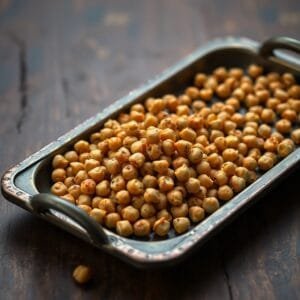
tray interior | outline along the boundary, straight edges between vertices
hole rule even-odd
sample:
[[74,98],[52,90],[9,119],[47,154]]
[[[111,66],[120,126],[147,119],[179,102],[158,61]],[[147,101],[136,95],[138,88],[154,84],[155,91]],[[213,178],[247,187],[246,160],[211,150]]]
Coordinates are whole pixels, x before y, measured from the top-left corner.
[[[267,71],[276,71],[280,72],[289,71],[294,73],[299,81],[299,74],[295,74],[295,72],[280,65],[263,59],[250,49],[234,47],[225,47],[214,51],[196,60],[191,64],[182,68],[179,72],[165,80],[155,87],[147,90],[144,94],[137,98],[132,102],[118,110],[110,117],[112,118],[116,116],[120,111],[124,111],[134,103],[142,102],[149,97],[159,97],[169,93],[178,94],[188,85],[192,84],[194,75],[198,72],[202,72],[209,73],[217,67],[222,66],[229,68],[234,67],[246,68],[250,63],[256,63],[264,66]],[[106,120],[101,120],[92,128],[87,130],[83,133],[70,141],[64,144],[47,158],[45,159],[35,166],[33,174],[32,188],[39,192],[50,192],[51,182],[50,174],[51,166],[51,161],[54,154],[58,153],[62,153],[70,149],[74,142],[82,138],[86,138],[93,132],[100,128]],[[169,246],[173,246],[185,235],[177,236],[172,229],[167,239],[160,239],[153,235],[148,239],[138,239],[141,241],[150,241],[162,243],[169,243]],[[137,246],[139,244],[135,237],[129,240]],[[201,223],[195,226],[201,226]],[[218,210],[221,210],[226,204],[225,205]],[[170,245],[171,239],[173,241]]]

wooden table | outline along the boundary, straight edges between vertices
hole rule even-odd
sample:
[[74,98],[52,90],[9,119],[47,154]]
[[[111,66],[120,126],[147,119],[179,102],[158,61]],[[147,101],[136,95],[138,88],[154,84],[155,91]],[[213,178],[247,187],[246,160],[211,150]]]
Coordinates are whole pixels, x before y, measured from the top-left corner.
[[[32,0],[22,1],[0,0],[0,168],[1,172],[59,136],[174,63],[212,38],[228,35],[245,36],[261,41],[273,35],[286,35],[300,39],[300,1],[255,0],[231,1],[175,1],[110,1],[58,0],[46,1]],[[82,242],[68,234],[40,220],[0,197],[0,299],[80,299],[84,297],[99,299],[300,299],[300,194],[299,189],[300,173],[294,173],[273,192],[268,195],[210,241],[185,262],[173,268],[150,271],[138,270]],[[93,283],[84,288],[75,285],[71,277],[72,270],[79,262],[92,265],[95,272]]]

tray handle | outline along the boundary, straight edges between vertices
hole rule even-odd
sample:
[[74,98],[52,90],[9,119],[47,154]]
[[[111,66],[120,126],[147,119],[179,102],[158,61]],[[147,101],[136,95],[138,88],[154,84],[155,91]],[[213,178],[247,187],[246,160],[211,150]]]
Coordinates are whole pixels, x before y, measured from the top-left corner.
[[38,193],[40,194],[33,195],[30,200],[31,205],[35,212],[39,214],[51,213],[50,209],[56,211],[65,215],[85,229],[91,241],[97,245],[102,245],[108,243],[108,238],[103,229],[97,222],[87,215],[84,211],[72,204],[54,195],[45,193]]
[[[289,50],[294,52],[298,54],[300,54],[300,41],[297,40],[292,38],[286,37],[280,36],[282,37],[274,37],[269,39],[263,43],[259,50],[259,54],[266,59],[274,58],[282,64],[287,65],[295,69],[300,70],[299,63],[298,67],[297,65],[290,62],[286,59],[278,58],[275,53],[275,50]],[[289,55],[285,55],[286,58]]]

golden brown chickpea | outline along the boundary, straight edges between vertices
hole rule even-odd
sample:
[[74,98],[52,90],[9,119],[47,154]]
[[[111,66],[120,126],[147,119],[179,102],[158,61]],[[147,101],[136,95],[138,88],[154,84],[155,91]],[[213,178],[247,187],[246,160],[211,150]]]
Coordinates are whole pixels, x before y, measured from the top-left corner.
[[247,155],[248,151],[248,148],[246,144],[244,143],[239,143],[237,150],[238,150],[239,154],[242,154],[243,156]]
[[166,174],[168,171],[169,166],[169,162],[166,160],[157,160],[152,162],[153,168],[157,173],[162,174]]
[[135,195],[139,195],[143,193],[144,192],[144,188],[143,184],[140,180],[136,179],[131,179],[133,180],[128,181],[127,186],[127,190],[128,190],[130,194]]
[[220,206],[218,199],[215,197],[206,197],[208,198],[204,198],[203,203],[204,204],[202,204],[205,211],[206,212],[210,214],[216,211]]
[[236,176],[237,175],[235,175],[230,178],[230,185],[233,190],[233,191],[237,193],[243,190],[246,186],[246,182],[244,178]]
[[82,204],[84,205],[78,205],[78,209],[79,208],[88,214],[90,214],[90,213],[92,209],[90,206],[86,205]]
[[91,196],[83,194],[80,194],[76,200],[76,204],[79,205],[85,205],[92,206],[92,201]]
[[170,222],[172,221],[172,216],[168,211],[167,209],[163,209],[159,211],[156,216],[157,216],[157,219],[164,218]]
[[168,176],[161,176],[160,178],[159,176],[158,182],[159,188],[161,192],[167,192],[173,189],[174,185],[174,182],[172,178]]
[[160,193],[157,189],[151,188],[147,188],[145,192],[144,193],[144,199],[146,203],[158,203],[160,200]]
[[133,166],[130,164],[128,164],[124,166],[122,170],[122,175],[125,180],[130,180],[136,178],[137,178],[138,174],[137,169]]
[[172,156],[175,152],[175,144],[173,140],[167,139],[162,142],[162,149],[165,154],[169,156]]
[[104,210],[109,213],[117,211],[116,210],[115,204],[111,199],[105,198],[104,198],[100,200],[98,204],[98,208],[99,208],[103,210]]
[[68,177],[64,180],[64,183],[66,186],[68,188],[74,184],[75,184],[74,179],[74,177],[72,176]]
[[248,148],[256,148],[258,143],[257,142],[257,137],[254,135],[245,135],[244,137],[243,135],[242,141],[246,144]]
[[121,166],[117,159],[116,158],[112,158],[110,159],[105,159],[103,163],[104,163],[105,166],[108,173],[112,175],[114,175],[119,174],[121,170]]
[[200,188],[200,181],[198,179],[194,178],[189,178],[187,182],[185,184],[186,190],[187,188],[188,193],[195,194],[199,192]]
[[127,220],[119,220],[121,221],[117,221],[116,226],[116,232],[120,235],[126,237],[127,237],[133,234],[133,228],[129,221]]
[[182,204],[183,200],[183,193],[180,191],[175,189],[173,190],[169,192],[168,191],[167,198],[170,204],[174,206],[178,206]]
[[189,96],[190,98],[194,100],[198,98],[199,96],[199,89],[195,87],[189,87],[185,90],[185,94]]
[[258,76],[262,75],[263,71],[263,68],[260,66],[253,64],[249,66],[247,71],[249,75],[253,78],[257,78]]
[[204,174],[209,175],[211,170],[210,164],[206,161],[203,160],[203,161],[198,164],[197,165],[196,169],[199,175]]
[[106,211],[98,208],[93,208],[90,212],[89,214],[90,216],[91,217],[97,222],[101,224],[105,223],[104,222],[104,220],[106,215]]
[[66,178],[66,171],[62,168],[57,168],[52,171],[51,177],[54,182],[64,182],[64,181]]
[[142,196],[134,196],[133,198],[132,196],[132,201],[131,203],[134,208],[138,209],[142,208],[141,207],[144,203],[144,197]]
[[197,223],[201,221],[205,218],[205,212],[203,208],[198,206],[193,206],[189,208],[189,218],[190,218],[192,222]]
[[164,217],[161,218],[155,221],[154,226],[153,224],[153,229],[154,231],[157,235],[162,237],[167,235],[170,229],[170,222]]
[[216,153],[214,153],[210,154],[207,158],[208,163],[209,162],[211,168],[216,168],[216,169],[220,167],[223,162],[223,158]]
[[68,191],[68,189],[66,185],[64,183],[60,182],[57,182],[53,184],[51,188],[51,192],[55,195],[57,196],[61,196],[65,195]]
[[228,76],[226,68],[222,67],[220,67],[216,68],[213,72],[213,74],[218,81],[220,82],[224,81],[227,77]]
[[222,185],[224,186],[219,187],[218,192],[218,198],[221,200],[226,201],[230,200],[233,196],[234,195],[233,191],[230,186],[226,185]]
[[67,167],[69,165],[69,161],[62,155],[60,154],[56,154],[58,155],[55,155],[52,161],[52,167],[55,169],[59,168],[63,168],[63,169]]
[[186,217],[188,214],[188,207],[187,203],[183,203],[180,205],[176,206],[172,206],[171,209],[171,213],[174,219],[175,218],[182,217]]
[[292,139],[295,144],[300,144],[300,129],[294,129],[296,130],[292,131],[291,136]]
[[86,179],[82,181],[80,185],[81,191],[84,194],[91,195],[95,193],[96,188],[96,184],[94,180],[90,179]]
[[188,157],[190,161],[194,164],[196,164],[200,163],[203,157],[203,152],[200,147],[195,147],[194,145],[190,151]]
[[147,128],[146,135],[147,143],[151,144],[155,144],[159,142],[160,140],[160,130],[158,128],[151,126]]
[[149,221],[144,219],[139,219],[141,220],[136,221],[133,226],[134,230],[134,234],[139,237],[142,237],[149,236],[151,229],[150,223]]
[[74,184],[72,185],[68,188],[68,193],[72,195],[75,199],[79,197],[81,193],[81,190],[80,185]]
[[159,210],[166,209],[168,205],[168,203],[167,196],[165,194],[161,193],[160,192],[159,202],[154,204],[156,209]]
[[255,170],[257,167],[257,163],[256,159],[250,156],[246,157],[243,160],[243,167],[247,168],[249,170]]
[[76,142],[74,146],[75,151],[79,154],[83,153],[88,152],[90,151],[89,144],[87,141],[81,140],[77,142]]
[[217,95],[221,98],[226,98],[230,96],[231,92],[230,86],[225,83],[223,84],[221,84],[217,86],[216,91]]
[[151,175],[147,175],[149,174],[145,175],[143,179],[143,183],[145,188],[156,188],[158,185],[158,181],[156,177]]
[[119,214],[115,212],[111,212],[113,213],[108,213],[105,218],[105,224],[108,228],[113,229],[111,228],[116,228],[116,224],[121,220],[121,218]]
[[71,203],[71,204],[75,204],[75,198],[70,194],[66,194],[62,196],[61,197],[61,198]]
[[98,208],[99,206],[99,204],[102,199],[101,197],[97,196],[96,196],[92,199],[91,206],[94,208]]
[[278,155],[283,158],[287,156],[292,152],[294,151],[295,147],[294,142],[290,139],[286,139],[284,140],[278,144],[277,149]]
[[260,102],[260,103],[264,103],[267,102],[268,98],[269,100],[270,95],[269,91],[264,89],[260,90],[257,90],[255,93],[258,98],[259,98]]
[[79,158],[77,153],[75,152],[77,151],[69,151],[64,154],[65,159],[69,161],[70,163],[73,162],[77,162]]
[[203,87],[203,86],[207,79],[207,75],[203,73],[200,73],[196,74],[194,81],[194,84],[199,88]]
[[238,151],[236,149],[230,148],[226,148],[228,149],[225,149],[222,153],[223,158],[225,162],[228,161],[234,162],[238,157]]
[[204,84],[204,88],[215,90],[218,85],[218,83],[215,77],[213,76],[208,76],[206,82]]
[[182,182],[186,182],[189,178],[190,177],[190,173],[189,169],[187,165],[183,165],[181,166],[175,170],[175,175],[178,181]]
[[81,182],[87,179],[88,179],[88,175],[86,171],[82,170],[78,171],[78,172],[74,178],[74,182],[79,185],[81,184]]
[[206,188],[210,188],[213,184],[213,180],[206,174],[201,174],[198,178],[200,182],[200,185],[205,187]]
[[235,174],[236,166],[233,162],[228,161],[228,162],[223,163],[221,169],[222,167],[222,169],[227,176],[231,176]]
[[262,156],[258,159],[258,165],[261,170],[266,171],[272,168],[274,164],[274,160],[272,159],[273,158],[267,155],[264,155]]
[[115,198],[116,196],[116,199],[117,203],[118,203],[122,205],[128,205],[131,201],[131,197],[128,191],[126,190],[121,190],[117,192]]
[[[139,210],[132,206],[126,206],[128,207],[123,208],[121,212],[122,216],[124,220],[128,220],[129,222],[133,223],[138,220],[138,219],[140,215]],[[142,212],[142,209],[141,210]]]
[[200,90],[199,93],[199,98],[202,99],[202,100],[207,102],[211,100],[213,96],[213,92],[212,88],[204,88]]
[[180,137],[184,140],[191,142],[194,142],[196,138],[196,132],[192,129],[187,127],[183,129],[179,132]]
[[189,231],[188,230],[190,226],[190,222],[188,218],[184,217],[178,217],[180,218],[175,218],[173,221],[173,226],[176,232],[176,233],[181,234],[187,231]]
[[281,115],[282,118],[285,119],[289,120],[289,121],[293,122],[297,121],[297,114],[294,110],[290,109],[287,109],[283,111]]
[[292,127],[291,122],[289,120],[285,119],[280,119],[282,120],[277,121],[275,125],[276,128],[280,133],[285,134],[290,132]]
[[245,122],[245,118],[244,115],[243,115],[239,113],[234,113],[231,117],[231,121],[235,123],[239,128],[243,126]]
[[91,270],[88,266],[80,265],[76,267],[73,272],[73,277],[76,282],[76,283],[80,284],[84,284],[91,280],[92,275],[92,271]]
[[110,184],[108,180],[104,180],[100,182],[96,185],[96,193],[99,197],[100,196],[104,197],[109,195],[110,193]]
[[219,170],[215,172],[213,177],[214,177],[216,183],[220,186],[227,184],[228,180],[228,176],[226,174],[223,170]]
[[78,162],[71,162],[70,165],[72,169],[73,175],[75,176],[80,170],[84,170],[84,165],[82,163]]
[[150,160],[156,160],[160,157],[162,153],[160,145],[156,144],[150,144],[148,145],[147,146],[147,154]]

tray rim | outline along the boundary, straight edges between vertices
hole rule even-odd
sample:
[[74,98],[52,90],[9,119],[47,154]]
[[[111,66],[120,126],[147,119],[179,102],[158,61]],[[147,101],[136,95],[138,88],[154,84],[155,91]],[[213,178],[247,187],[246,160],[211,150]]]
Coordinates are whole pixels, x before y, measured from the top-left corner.
[[[15,184],[15,179],[20,173],[52,155],[61,147],[109,117],[117,111],[121,109],[156,86],[162,81],[165,80],[203,56],[213,51],[228,47],[232,48],[234,47],[258,53],[259,43],[250,39],[242,37],[227,37],[213,40],[198,49],[174,65],[153,78],[140,87],[130,92],[125,96],[110,105],[101,112],[88,119],[31,155],[5,172],[1,180],[1,187],[3,195],[10,201],[19,206],[37,215],[34,211],[30,203],[31,194],[20,188]],[[290,155],[235,197],[229,202],[208,218],[201,223],[202,226],[197,226],[185,234],[178,237],[178,246],[167,252],[151,254],[133,247],[129,245],[126,238],[123,238],[105,229],[110,238],[110,242],[108,245],[96,246],[121,258],[137,266],[160,264],[178,260],[184,257],[194,246],[199,245],[212,233],[249,204],[255,198],[270,187],[273,183],[274,178],[279,179],[282,174],[291,170],[295,167],[300,159],[300,149],[298,149]],[[59,225],[46,215],[40,216],[53,224]],[[249,191],[252,195],[242,199]],[[203,227],[206,230],[198,230]],[[148,241],[141,243],[150,243]],[[260,186],[260,190],[256,188]]]

